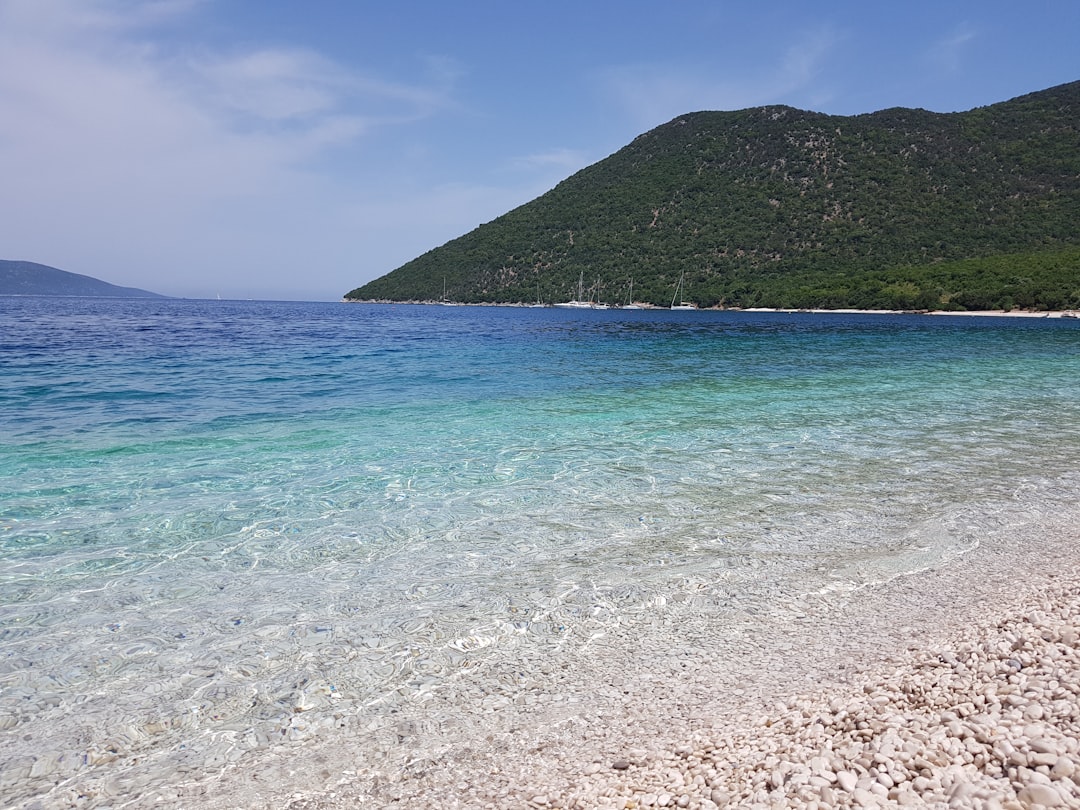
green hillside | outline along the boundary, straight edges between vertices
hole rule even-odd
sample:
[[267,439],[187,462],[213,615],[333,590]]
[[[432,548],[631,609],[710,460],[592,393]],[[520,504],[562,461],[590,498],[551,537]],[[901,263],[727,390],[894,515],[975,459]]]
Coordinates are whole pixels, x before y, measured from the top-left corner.
[[632,278],[635,300],[667,306],[681,275],[686,275],[682,297],[701,306],[912,308],[1080,308],[1080,81],[963,113],[937,114],[918,109],[890,109],[858,116],[830,116],[781,106],[684,115],[641,136],[613,155],[573,175],[546,194],[346,294],[356,300],[437,300],[443,295],[460,302],[532,302],[539,295],[548,303],[574,297],[581,274],[602,302],[623,303]]

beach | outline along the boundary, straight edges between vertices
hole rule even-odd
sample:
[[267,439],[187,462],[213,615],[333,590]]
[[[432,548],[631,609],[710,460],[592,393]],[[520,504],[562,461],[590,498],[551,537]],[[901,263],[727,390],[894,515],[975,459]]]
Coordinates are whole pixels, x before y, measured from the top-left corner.
[[781,312],[785,313],[806,312],[813,314],[848,314],[869,315],[878,314],[887,315],[910,314],[922,314],[934,316],[1010,317],[1019,318],[1078,318],[1077,312],[1066,310],[939,310],[911,312],[900,310],[876,310],[841,308],[837,309],[808,309],[744,308],[730,311],[739,311],[753,313]]
[[695,645],[692,631],[665,650],[642,650],[616,670],[608,659],[584,679],[568,673],[563,703],[540,700],[486,713],[478,710],[453,741],[434,735],[401,773],[381,772],[358,763],[328,777],[327,789],[275,795],[270,784],[253,793],[251,784],[229,797],[203,794],[208,807],[287,807],[293,810],[357,807],[503,808],[781,807],[926,807],[1027,808],[1080,806],[1080,587],[1074,549],[1080,533],[1059,525],[1021,526],[1010,543],[985,544],[944,565],[877,584],[790,615],[768,617],[738,655],[718,657]]

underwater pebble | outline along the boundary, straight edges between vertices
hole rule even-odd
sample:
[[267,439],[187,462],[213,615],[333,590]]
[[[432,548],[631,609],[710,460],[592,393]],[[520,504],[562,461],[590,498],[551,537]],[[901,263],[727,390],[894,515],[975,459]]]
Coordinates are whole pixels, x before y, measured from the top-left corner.
[[[954,807],[993,810],[1025,810],[1029,807],[1080,807],[1080,676],[1080,587],[1064,576],[1017,615],[987,613],[993,617],[934,647],[898,646],[861,669],[840,669],[835,683],[812,681],[786,663],[798,640],[730,640],[719,630],[695,627],[669,647],[626,658],[618,680],[596,682],[595,689],[610,701],[570,700],[553,687],[561,676],[558,656],[538,650],[488,678],[466,674],[450,705],[421,657],[412,660],[417,711],[398,715],[384,728],[347,704],[331,718],[314,710],[336,698],[345,683],[322,681],[316,673],[293,674],[270,694],[214,688],[225,676],[210,659],[190,667],[188,691],[199,694],[164,718],[146,718],[128,728],[127,717],[118,717],[110,735],[79,753],[9,760],[0,772],[0,784],[21,786],[32,777],[54,782],[77,768],[94,776],[75,792],[49,795],[51,806],[106,806],[176,782],[195,783],[238,762],[234,772],[257,773],[259,786],[310,778],[320,802],[301,798],[272,805],[298,810],[363,806],[625,808],[659,807],[714,808]],[[386,760],[422,748],[430,731],[429,717],[453,722],[462,700],[493,726],[487,744],[471,745],[467,755],[430,746],[399,772],[350,761],[363,778],[328,764],[300,777],[287,752],[333,748],[331,722],[354,723],[353,731],[381,738]],[[267,722],[254,728],[221,724],[197,752],[154,763],[141,773],[125,773],[147,738],[187,728],[185,719],[232,701],[255,702],[267,711]],[[766,701],[752,679],[726,684],[711,681],[709,639],[722,639],[724,655],[736,658],[746,649],[792,679]],[[51,711],[47,690],[27,687],[16,705]],[[529,725],[530,713],[548,708],[557,719],[547,726]],[[286,753],[275,767],[264,763],[265,748],[276,745]],[[682,617],[657,615],[658,626],[672,633]],[[184,806],[201,807],[199,796],[206,783],[182,797]],[[653,706],[690,708],[658,721]],[[469,651],[455,651],[455,670],[469,662]],[[563,733],[582,741],[577,749],[562,748]],[[871,644],[876,630],[871,617],[863,629]],[[131,806],[151,804],[149,792]],[[607,644],[621,628],[608,628]],[[356,656],[372,647],[357,643]],[[722,691],[724,702],[708,703]]]

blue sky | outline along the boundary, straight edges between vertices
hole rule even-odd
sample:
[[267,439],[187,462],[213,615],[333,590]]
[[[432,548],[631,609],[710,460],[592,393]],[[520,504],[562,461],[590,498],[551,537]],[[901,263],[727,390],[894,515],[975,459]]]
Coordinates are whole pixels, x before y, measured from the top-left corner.
[[914,0],[908,3],[686,0],[671,2],[560,0],[400,0],[377,2],[254,0],[0,0],[0,258],[29,260],[175,296],[329,300],[547,191],[562,179],[616,151],[638,135],[684,112],[781,104],[845,116],[902,105],[942,112],[964,110],[1080,79],[1080,3],[1075,0]]

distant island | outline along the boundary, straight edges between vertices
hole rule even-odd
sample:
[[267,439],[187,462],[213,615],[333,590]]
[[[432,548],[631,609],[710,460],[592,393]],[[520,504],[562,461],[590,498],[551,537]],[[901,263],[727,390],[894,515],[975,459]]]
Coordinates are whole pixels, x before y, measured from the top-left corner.
[[345,294],[345,300],[440,301],[481,304],[555,303],[581,299],[613,305],[639,304],[668,307],[678,298],[697,307],[916,310],[1075,310],[1080,303],[1080,81],[965,112],[942,113],[896,108],[856,116],[834,116],[782,106],[686,114],[643,134],[611,156],[576,173],[544,195]]
[[69,272],[45,265],[26,261],[0,260],[0,295],[104,297],[137,298],[166,298],[159,294],[136,288],[119,286],[88,276]]

